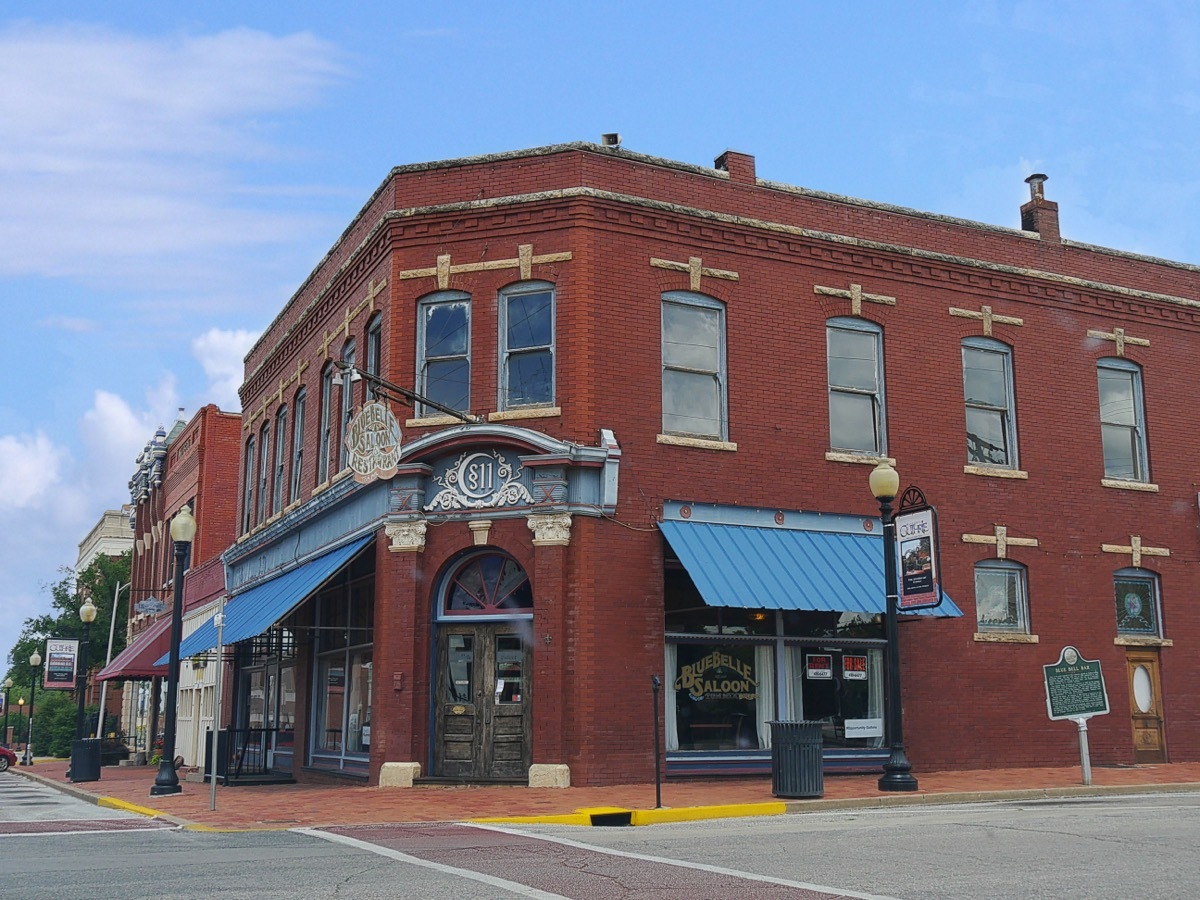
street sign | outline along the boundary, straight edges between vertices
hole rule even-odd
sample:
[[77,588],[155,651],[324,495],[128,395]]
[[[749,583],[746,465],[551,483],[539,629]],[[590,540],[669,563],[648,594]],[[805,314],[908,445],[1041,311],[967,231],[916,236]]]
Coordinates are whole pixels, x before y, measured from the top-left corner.
[[1109,713],[1108,699],[1099,660],[1085,660],[1073,646],[1066,646],[1061,652],[1059,660],[1055,663],[1043,666],[1047,708],[1050,720],[1077,719]]

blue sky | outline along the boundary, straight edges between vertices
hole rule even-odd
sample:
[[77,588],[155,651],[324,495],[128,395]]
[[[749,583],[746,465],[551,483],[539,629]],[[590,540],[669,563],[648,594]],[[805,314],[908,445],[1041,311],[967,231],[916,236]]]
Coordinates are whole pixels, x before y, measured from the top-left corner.
[[394,165],[584,140],[617,130],[627,149],[705,166],[728,147],[756,155],[758,177],[1016,228],[1028,173],[1047,172],[1065,238],[1198,263],[1196,147],[1200,145],[1200,14],[1187,2],[750,2],[424,3],[150,4],[39,3],[31,18],[0,18],[0,336],[10,373],[0,400],[0,568],[5,586],[0,628],[0,653],[10,649],[24,619],[49,609],[48,589],[102,511],[125,502],[136,455],[155,428],[210,402],[235,411],[244,353]]

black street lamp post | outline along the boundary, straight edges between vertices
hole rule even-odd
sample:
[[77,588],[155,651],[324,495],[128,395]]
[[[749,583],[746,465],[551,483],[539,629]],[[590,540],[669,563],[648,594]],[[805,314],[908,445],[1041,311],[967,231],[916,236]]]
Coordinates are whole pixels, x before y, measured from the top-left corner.
[[42,663],[42,656],[35,650],[29,658],[29,664],[31,668],[31,691],[26,736],[26,746],[22,765],[28,766],[33,764],[32,745],[32,730],[34,719],[34,713],[36,697],[36,684],[38,677],[38,670]]
[[[76,682],[77,708],[74,735],[76,743],[84,739],[83,727],[85,710],[85,699],[87,678],[88,652],[90,640],[90,628],[97,616],[98,610],[89,596],[81,606],[79,614],[84,626],[83,639],[80,646]],[[75,769],[77,754],[83,751],[73,748],[71,763],[65,776],[74,780],[73,773]]]
[[9,746],[9,693],[13,683],[11,677],[7,677],[3,683],[4,691],[4,728],[2,742],[5,746]]
[[177,719],[177,706],[183,612],[183,579],[187,558],[196,530],[196,521],[189,506],[185,504],[172,520],[170,529],[174,547],[175,566],[174,571],[174,603],[172,611],[167,692],[162,755],[156,779],[150,790],[150,796],[168,795],[182,792],[175,766],[175,750]]
[[886,605],[886,631],[888,664],[886,697],[887,707],[887,732],[890,749],[890,755],[878,784],[881,791],[916,791],[919,783],[911,774],[911,766],[905,754],[903,738],[900,667],[897,626],[898,584],[895,523],[892,503],[899,492],[899,475],[889,463],[883,461],[871,473],[869,481],[872,493],[879,502],[884,541]]

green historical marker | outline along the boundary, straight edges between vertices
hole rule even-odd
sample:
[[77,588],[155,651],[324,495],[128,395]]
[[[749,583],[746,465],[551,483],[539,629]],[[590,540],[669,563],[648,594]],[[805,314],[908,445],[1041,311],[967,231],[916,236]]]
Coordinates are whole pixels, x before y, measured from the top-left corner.
[[1087,720],[1090,716],[1109,714],[1109,705],[1099,660],[1085,660],[1074,646],[1063,647],[1057,663],[1043,666],[1048,714],[1051,720],[1070,719],[1077,723],[1084,785],[1092,785],[1091,769],[1087,735]]

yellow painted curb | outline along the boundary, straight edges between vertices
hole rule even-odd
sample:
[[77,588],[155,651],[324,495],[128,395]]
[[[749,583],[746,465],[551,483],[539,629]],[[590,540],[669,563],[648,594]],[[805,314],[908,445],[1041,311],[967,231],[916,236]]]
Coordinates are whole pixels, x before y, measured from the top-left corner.
[[780,815],[787,813],[787,805],[783,802],[764,802],[760,803],[734,804],[676,808],[662,808],[633,811],[631,824],[635,826],[723,818]]
[[636,826],[722,818],[780,815],[787,813],[787,803],[771,802],[638,810],[630,810],[618,807],[599,807],[579,809],[573,814],[538,816],[517,816],[478,818],[467,820],[475,823],[508,824],[553,824],[579,826],[593,826],[593,816],[629,813],[631,826]]
[[164,812],[134,804],[112,797],[102,796],[97,799],[97,805],[103,807],[124,810],[151,817],[158,817],[167,815]]

